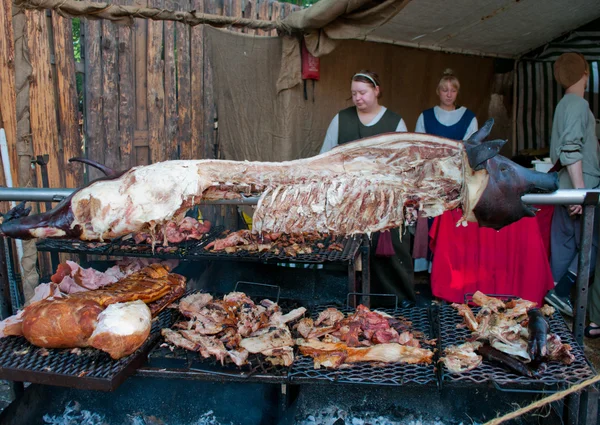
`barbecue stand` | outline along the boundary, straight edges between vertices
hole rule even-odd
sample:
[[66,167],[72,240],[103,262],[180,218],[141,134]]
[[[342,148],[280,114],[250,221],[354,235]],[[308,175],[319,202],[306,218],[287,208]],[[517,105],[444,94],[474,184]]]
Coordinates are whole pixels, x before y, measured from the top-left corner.
[[[392,389],[403,387],[407,384],[417,384],[416,388],[427,388],[427,384],[436,383],[440,388],[453,388],[455,384],[472,385],[482,383],[486,385],[492,384],[500,391],[520,391],[525,394],[540,388],[540,382],[527,382],[502,370],[484,369],[479,377],[466,375],[464,379],[455,379],[447,374],[439,367],[431,371],[426,368],[410,378],[406,371],[386,371],[382,374],[373,370],[354,369],[360,379],[355,380],[353,374],[342,371],[317,371],[308,368],[307,359],[312,367],[312,358],[299,358],[298,363],[293,365],[285,376],[266,373],[243,374],[226,371],[219,373],[183,369],[180,353],[161,357],[172,362],[152,369],[153,355],[161,348],[156,346],[149,356],[149,366],[138,369],[135,380],[158,378],[167,382],[173,382],[170,378],[180,378],[205,381],[232,382],[256,382],[278,386],[282,409],[287,406],[292,388],[307,387],[301,384],[323,383],[334,383],[367,388],[362,384],[371,383],[374,390],[383,386]],[[573,344],[576,361],[574,372],[553,370],[547,379],[541,382],[542,391],[548,392],[548,386],[560,388],[560,379],[573,384],[594,375],[595,371],[589,365],[578,342],[582,338],[587,292],[587,284],[591,259],[591,218],[598,201],[598,191],[591,194],[585,191],[572,190],[556,192],[550,195],[528,195],[523,197],[524,202],[536,204],[584,204],[583,228],[587,230],[583,233],[577,285],[578,295],[573,337],[560,316],[556,315],[551,320],[552,331],[559,333],[563,341]],[[461,318],[446,306],[439,308],[433,306],[427,309],[413,309],[401,313],[412,320],[415,327],[430,337],[437,338],[437,347],[444,347],[454,342],[461,334],[455,330],[456,321]],[[598,394],[596,387],[589,387],[583,391],[580,404],[578,395],[568,400],[568,422],[573,424],[584,423],[592,425],[596,422]],[[41,249],[61,249],[80,254],[99,254],[98,250],[105,250],[101,255],[151,256],[147,253],[134,253],[117,249],[109,244],[97,245],[79,241],[57,246],[51,246],[55,241],[46,241],[41,244]],[[61,196],[50,190],[28,190],[0,189],[0,200],[29,200],[44,201],[48,199],[58,201]],[[368,244],[363,240],[357,246],[353,259],[355,263],[363,262],[363,266],[368,264]],[[155,257],[184,259],[191,261],[209,258],[187,257],[184,253],[154,253]],[[368,269],[356,267],[363,275],[363,288],[368,288]],[[21,374],[7,376],[7,379],[25,379],[31,377]],[[15,382],[14,388],[17,396],[22,388]],[[313,315],[328,306],[315,307]],[[5,289],[3,296],[5,303],[10,303]],[[6,284],[6,268],[0,271]],[[351,292],[359,292],[355,284],[350,286]],[[20,405],[18,398],[13,404],[18,411]],[[239,204],[239,201],[225,201],[224,204]],[[189,368],[190,363],[187,354],[184,363]],[[37,391],[42,391],[39,386],[31,385]],[[251,261],[267,261],[264,257]],[[393,309],[390,314],[397,314],[399,310]],[[435,378],[426,376],[430,371]],[[74,381],[71,385],[80,388]],[[272,259],[278,263],[282,259]],[[245,199],[242,203],[251,203]]]

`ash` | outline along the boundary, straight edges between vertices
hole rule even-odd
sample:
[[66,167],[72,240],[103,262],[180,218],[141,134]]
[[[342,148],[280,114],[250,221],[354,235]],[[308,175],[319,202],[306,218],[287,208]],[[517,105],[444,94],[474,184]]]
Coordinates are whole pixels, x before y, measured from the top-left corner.
[[62,415],[56,416],[44,415],[43,418],[44,423],[54,425],[109,425],[109,424],[102,415],[85,410],[81,410],[81,405],[77,402],[69,402],[66,407]]
[[[464,425],[463,422],[445,422],[438,419],[430,420],[426,420],[421,417],[415,417],[415,415],[409,414],[405,417],[401,418],[394,418],[387,416],[383,416],[375,412],[367,412],[355,413],[334,407],[329,407],[320,410],[318,413],[296,419],[295,425],[456,425]],[[471,425],[478,425],[474,421]]]
[[[42,417],[45,424],[56,425],[117,425],[115,422],[108,420],[102,415],[85,410],[82,410],[80,404],[75,401],[71,401],[66,406],[62,415],[53,416],[47,414]],[[154,416],[148,416],[140,414],[134,414],[132,415],[127,415],[127,419],[123,422],[119,422],[118,425],[183,425],[185,424],[173,424],[162,420]],[[195,421],[184,425],[233,425],[231,422],[226,423],[218,421],[212,410],[203,414]]]

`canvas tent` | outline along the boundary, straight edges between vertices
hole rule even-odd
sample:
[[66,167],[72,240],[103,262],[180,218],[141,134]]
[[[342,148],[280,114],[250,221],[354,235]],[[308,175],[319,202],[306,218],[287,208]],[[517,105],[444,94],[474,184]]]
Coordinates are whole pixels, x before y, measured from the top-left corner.
[[[492,86],[504,77],[498,77],[498,63],[491,58],[518,59],[529,52],[600,17],[600,2],[596,0],[467,0],[442,2],[434,0],[323,0],[276,22],[206,15],[197,11],[179,11],[71,0],[15,0],[16,4],[32,9],[52,9],[66,16],[85,16],[90,19],[131,20],[134,16],[157,20],[172,20],[193,25],[207,23],[216,26],[248,26],[256,28],[276,28],[281,36],[273,41],[255,38],[250,41],[228,41],[217,31],[209,31],[218,96],[220,141],[225,157],[235,159],[289,159],[317,153],[328,122],[336,111],[347,105],[347,85],[352,73],[361,68],[375,68],[384,76],[385,103],[405,116],[410,130],[420,111],[436,103],[435,85],[445,67],[452,66],[463,83],[462,103],[476,110],[479,120],[499,114],[502,130],[498,136],[510,138],[514,149],[543,146],[547,137],[548,120],[541,117],[548,113],[559,96],[552,91],[548,67],[524,62],[518,65],[520,86],[518,97]],[[312,53],[323,58],[323,77],[317,86],[314,105],[302,104],[298,39],[301,35]],[[517,134],[505,129],[515,119],[512,103],[517,98],[519,103],[521,128]],[[242,75],[234,76],[242,63],[248,65]],[[528,98],[527,108],[523,94],[536,92]],[[244,50],[226,48],[244,45]],[[278,81],[276,93],[271,85]],[[544,77],[548,87],[543,89]]]
[[560,55],[565,52],[575,51],[584,54],[590,66],[590,75],[586,97],[593,113],[596,118],[600,117],[600,23],[595,31],[576,31],[560,39],[546,45],[533,54],[525,56],[517,65],[517,105],[516,118],[517,140],[516,150],[539,150],[549,146],[552,125],[553,111],[564,93],[563,88],[554,80],[553,64]]

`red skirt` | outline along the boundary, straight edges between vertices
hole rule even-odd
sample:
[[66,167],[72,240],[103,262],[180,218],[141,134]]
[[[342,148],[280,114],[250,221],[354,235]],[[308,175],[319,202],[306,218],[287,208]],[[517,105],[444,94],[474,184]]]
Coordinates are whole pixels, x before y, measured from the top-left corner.
[[461,209],[455,209],[435,218],[430,234],[430,246],[433,253],[433,259],[431,279],[432,293],[437,297],[450,302],[464,302],[464,295],[478,290],[487,294],[512,295],[541,304],[545,295],[554,285],[548,259],[547,249],[544,243],[538,222],[535,218],[524,218],[498,231],[488,228],[481,228],[475,223],[470,223],[465,227],[456,225],[462,214]]

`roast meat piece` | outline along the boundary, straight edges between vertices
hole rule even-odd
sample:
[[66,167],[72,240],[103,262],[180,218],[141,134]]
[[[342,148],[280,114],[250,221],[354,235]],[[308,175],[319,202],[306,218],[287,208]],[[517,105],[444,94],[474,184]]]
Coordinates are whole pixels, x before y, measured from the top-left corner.
[[239,346],[252,353],[261,353],[271,349],[284,347],[293,345],[293,340],[289,328],[285,327],[271,327],[265,330],[267,331],[259,335],[242,339]]
[[144,302],[138,300],[132,302],[111,304],[105,310],[101,312],[98,318],[98,323],[89,340],[89,345],[93,347],[109,353],[113,359],[119,359],[133,353],[140,347],[141,347],[148,337],[151,329],[151,311]]
[[24,337],[32,344],[39,347],[52,348],[64,348],[85,347],[89,346],[89,339],[98,323],[98,317],[104,308],[96,301],[90,299],[69,297],[52,300],[43,300],[24,308],[22,329]]
[[320,313],[318,317],[314,323],[315,326],[321,326],[319,325],[327,326],[331,326],[345,318],[344,314],[335,308],[328,308]]
[[[397,363],[399,362],[412,364],[423,363],[431,363],[433,355],[431,350],[402,345],[395,343],[390,343],[374,345],[369,347],[349,347],[343,343],[328,343],[315,340],[309,340],[299,339],[295,341],[301,353],[312,357],[319,360],[319,364],[328,367],[337,367],[343,363],[373,362],[390,363]],[[327,361],[329,356],[333,357],[331,361]],[[316,361],[315,368],[318,368]]]
[[445,350],[445,356],[440,359],[451,373],[461,373],[478,367],[482,361],[482,356],[477,354],[475,350],[479,348],[482,344],[476,341],[474,342],[467,342],[457,346],[448,346]]

